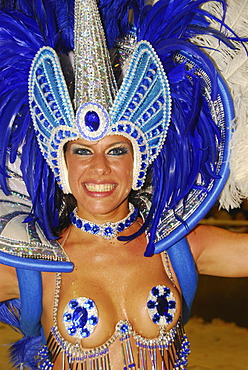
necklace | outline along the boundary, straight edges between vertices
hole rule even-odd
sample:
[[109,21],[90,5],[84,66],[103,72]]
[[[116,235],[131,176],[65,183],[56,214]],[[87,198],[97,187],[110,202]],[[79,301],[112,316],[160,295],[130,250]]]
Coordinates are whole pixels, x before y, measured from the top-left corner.
[[132,225],[137,218],[138,214],[138,209],[134,207],[130,202],[129,205],[130,213],[123,219],[115,223],[108,222],[99,225],[79,217],[77,213],[77,209],[76,207],[70,216],[71,223],[81,230],[89,233],[95,235],[103,237],[105,239],[111,239],[115,237],[120,232]]

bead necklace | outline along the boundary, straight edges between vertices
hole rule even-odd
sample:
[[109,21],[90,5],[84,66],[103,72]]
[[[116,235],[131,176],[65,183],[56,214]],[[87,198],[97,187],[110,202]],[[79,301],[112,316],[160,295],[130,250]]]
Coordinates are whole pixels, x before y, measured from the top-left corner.
[[77,213],[77,209],[76,207],[70,216],[71,223],[81,230],[89,233],[95,235],[103,237],[105,239],[111,239],[117,236],[117,234],[132,225],[136,221],[138,214],[138,209],[134,207],[130,202],[129,205],[130,213],[123,219],[115,223],[107,222],[103,224],[97,224],[84,219],[79,217]]

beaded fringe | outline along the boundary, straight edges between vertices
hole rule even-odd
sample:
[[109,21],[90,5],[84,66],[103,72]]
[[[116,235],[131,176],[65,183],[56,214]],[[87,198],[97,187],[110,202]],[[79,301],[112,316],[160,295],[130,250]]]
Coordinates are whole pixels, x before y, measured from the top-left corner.
[[[190,352],[188,340],[180,322],[168,337],[168,331],[164,338],[148,340],[136,334],[133,335],[136,345],[132,346],[130,333],[119,338],[121,346],[123,362],[123,369],[144,370],[154,370],[158,369],[165,370],[179,370],[186,369],[188,363],[187,358]],[[64,341],[56,335],[56,330],[54,327],[48,338],[47,345],[42,348],[38,355],[38,369],[48,370],[53,369],[55,361],[60,354],[62,358],[62,365],[61,370],[112,370],[110,361],[109,350],[110,344],[114,342],[117,336],[113,336],[109,342],[101,347],[89,350],[83,350],[79,344],[74,345]]]

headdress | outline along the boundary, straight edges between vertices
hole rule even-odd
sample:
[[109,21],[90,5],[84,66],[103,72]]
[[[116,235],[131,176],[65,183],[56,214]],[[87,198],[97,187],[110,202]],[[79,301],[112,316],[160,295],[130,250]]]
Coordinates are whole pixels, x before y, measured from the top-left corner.
[[[113,46],[115,41],[120,37],[115,49],[119,64],[126,60],[125,74],[118,90],[114,77],[118,68],[112,70],[101,24],[93,1],[76,1],[75,13],[76,17],[75,28],[80,31],[73,41],[73,2],[68,1],[61,4],[44,0],[41,8],[24,0],[14,9],[10,3],[0,15],[0,19],[4,26],[1,30],[1,48],[10,44],[7,57],[1,61],[1,93],[0,116],[2,130],[5,134],[0,160],[2,172],[1,186],[6,195],[11,192],[6,175],[6,159],[13,163],[22,144],[21,167],[22,176],[32,203],[33,214],[49,239],[54,238],[53,230],[58,224],[58,211],[56,207],[56,180],[66,193],[70,191],[68,184],[62,151],[65,142],[80,137],[96,140],[107,134],[120,134],[128,137],[133,144],[135,153],[134,189],[140,189],[148,172],[152,179],[152,194],[148,187],[138,192],[135,201],[143,211],[145,222],[139,233],[147,229],[151,235],[146,255],[153,254],[156,241],[156,252],[160,252],[160,240],[166,239],[169,246],[186,234],[204,215],[217,198],[228,173],[228,143],[230,135],[229,125],[233,117],[231,98],[223,80],[208,57],[189,40],[197,34],[211,34],[233,49],[230,38],[211,28],[205,17],[212,15],[199,7],[207,1],[178,1],[160,0],[153,7],[137,1],[118,2],[100,1],[100,9],[105,28],[108,46]],[[72,84],[70,77],[73,69],[69,62],[74,49],[75,97],[68,86]],[[133,10],[131,28],[127,16],[129,7]],[[107,24],[107,17],[111,14],[111,30]],[[225,8],[225,0],[219,0],[220,4]],[[85,27],[89,22],[93,27]],[[129,30],[128,36],[121,38]],[[103,74],[107,80],[102,82]],[[82,54],[81,49],[88,51]]]

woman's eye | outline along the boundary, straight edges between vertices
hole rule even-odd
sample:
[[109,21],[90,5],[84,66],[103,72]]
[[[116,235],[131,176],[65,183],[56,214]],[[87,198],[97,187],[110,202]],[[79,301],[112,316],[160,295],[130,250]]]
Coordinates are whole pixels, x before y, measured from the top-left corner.
[[73,154],[79,155],[82,156],[91,155],[92,153],[89,149],[85,148],[77,147],[79,148],[73,148],[72,150]]
[[114,148],[110,149],[111,150],[107,153],[110,155],[118,156],[123,155],[128,153],[128,148],[124,147],[118,147]]

